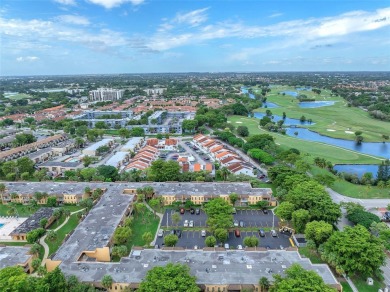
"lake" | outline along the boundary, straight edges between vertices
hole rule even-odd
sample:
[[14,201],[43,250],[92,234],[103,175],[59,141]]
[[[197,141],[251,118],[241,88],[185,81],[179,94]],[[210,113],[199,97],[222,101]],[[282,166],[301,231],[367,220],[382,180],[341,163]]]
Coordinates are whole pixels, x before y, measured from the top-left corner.
[[285,95],[289,95],[295,97],[299,96],[298,95],[298,93],[294,91],[283,91],[279,93],[283,94],[284,92]]
[[[315,123],[310,123],[306,121],[305,122],[301,122],[299,119],[295,119],[286,117],[286,119],[284,119],[284,125],[288,126],[305,125],[312,125]],[[265,113],[255,112],[254,115],[255,118],[262,119],[262,118],[267,115]],[[277,115],[273,115],[273,117],[272,121],[276,122],[283,119],[282,117]]]
[[360,179],[363,175],[365,173],[370,172],[372,173],[374,178],[377,178],[377,174],[379,166],[378,165],[362,164],[364,165],[346,164],[338,164],[334,165],[333,169],[338,171],[339,172],[343,172],[351,174],[356,174],[359,178]]
[[315,141],[337,146],[359,152],[367,154],[386,158],[390,158],[390,143],[374,142],[364,142],[358,146],[355,141],[351,140],[339,139],[321,135],[313,131],[309,130],[305,128],[286,128],[286,134],[290,136],[295,137],[294,132],[298,132],[297,138],[310,141]]
[[334,105],[335,101],[315,101],[311,102],[301,102],[299,103],[299,107],[304,108],[315,108],[327,106],[331,106]]

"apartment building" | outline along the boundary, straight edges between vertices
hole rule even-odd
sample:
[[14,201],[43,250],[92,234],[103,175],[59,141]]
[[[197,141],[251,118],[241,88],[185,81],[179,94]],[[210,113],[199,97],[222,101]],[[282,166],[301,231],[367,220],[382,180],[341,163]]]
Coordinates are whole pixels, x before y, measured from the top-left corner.
[[98,89],[90,91],[89,94],[89,100],[92,101],[114,101],[119,100],[123,97],[125,90],[114,89],[110,88],[98,88]]
[[0,245],[0,270],[7,267],[15,266],[19,266],[23,268],[24,272],[29,273],[33,272],[32,262],[35,256],[31,255],[29,246],[4,246]]
[[93,156],[98,156],[97,150],[100,148],[98,147],[107,146],[111,148],[114,144],[114,139],[105,138],[107,139],[102,139],[102,140],[95,143],[82,150],[82,152],[84,155]]

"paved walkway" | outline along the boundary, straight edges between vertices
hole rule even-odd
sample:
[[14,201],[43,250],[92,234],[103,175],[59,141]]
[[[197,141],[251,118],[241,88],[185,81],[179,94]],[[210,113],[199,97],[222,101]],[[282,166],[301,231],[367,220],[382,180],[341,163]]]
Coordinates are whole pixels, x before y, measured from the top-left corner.
[[[159,218],[160,219],[159,222],[157,230],[155,234],[155,236],[152,242],[151,243],[152,246],[154,246],[157,238],[157,234],[159,229],[160,229],[161,223],[163,218],[163,214],[156,212],[156,214]],[[149,210],[154,213],[154,210],[148,205],[146,201],[144,201],[144,203]]]
[[[39,243],[40,244],[44,247],[44,255],[41,264],[41,266],[44,266],[47,258],[48,258],[49,252],[49,248],[45,241],[47,235],[44,235],[44,236],[40,238]],[[80,209],[82,210],[75,211],[71,213],[69,217],[67,217],[63,223],[61,225],[54,229],[54,231],[57,231],[61,228],[68,222],[71,215],[75,214],[84,210],[85,209]]]

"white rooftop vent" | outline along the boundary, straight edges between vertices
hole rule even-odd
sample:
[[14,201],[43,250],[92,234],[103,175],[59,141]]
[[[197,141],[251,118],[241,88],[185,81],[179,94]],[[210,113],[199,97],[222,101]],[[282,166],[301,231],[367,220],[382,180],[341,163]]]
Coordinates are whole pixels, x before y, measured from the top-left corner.
[[144,268],[148,268],[149,264],[145,263],[147,264],[143,264],[143,266]]
[[216,265],[212,265],[212,268],[215,269],[218,267]]
[[252,269],[252,265],[246,265],[247,269]]
[[282,265],[282,269],[286,269],[288,267],[286,265]]

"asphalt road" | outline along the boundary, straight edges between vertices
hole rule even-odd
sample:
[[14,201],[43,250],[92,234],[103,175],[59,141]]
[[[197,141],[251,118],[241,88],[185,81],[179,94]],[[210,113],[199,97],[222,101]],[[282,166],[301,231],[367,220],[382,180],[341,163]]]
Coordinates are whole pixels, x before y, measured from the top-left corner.
[[345,202],[353,202],[358,203],[365,207],[368,210],[375,208],[386,207],[389,203],[390,205],[390,199],[358,199],[344,196],[340,194],[329,188],[326,188],[327,192],[329,193],[332,198],[334,202],[338,203]]

